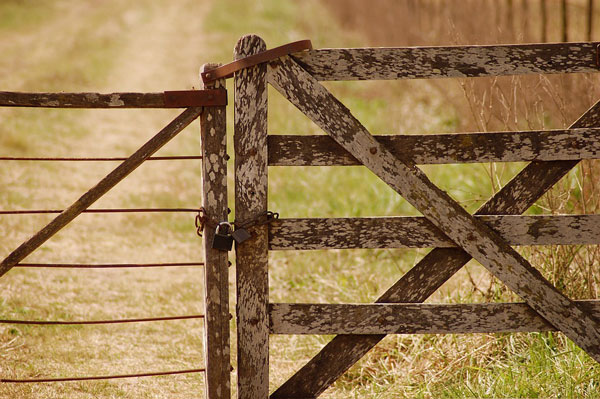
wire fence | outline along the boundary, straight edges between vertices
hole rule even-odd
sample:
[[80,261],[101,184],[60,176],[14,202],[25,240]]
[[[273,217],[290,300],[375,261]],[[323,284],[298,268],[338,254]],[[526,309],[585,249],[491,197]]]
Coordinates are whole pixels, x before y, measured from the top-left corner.
[[141,268],[164,267],[189,267],[204,266],[204,262],[175,262],[173,263],[20,263],[14,266],[16,267],[25,268],[65,268],[88,269],[105,269],[128,268]]
[[[46,106],[48,97],[59,103],[59,107],[104,108],[112,107],[111,100],[96,96],[85,96],[85,93],[16,93],[0,92],[0,106]],[[206,99],[202,97],[205,93],[201,91],[192,92],[165,92],[165,94],[124,93],[118,94],[124,101],[124,106],[133,108],[156,107],[183,107],[198,106],[197,101],[204,101],[224,103],[222,91],[207,91]],[[204,314],[192,314],[190,315],[162,316],[98,320],[28,320],[0,319],[0,324],[51,326],[115,324],[134,323],[161,322],[179,320],[206,319]],[[51,268],[94,269],[194,267],[205,266],[204,262],[164,262],[162,263],[18,263],[13,267],[26,268]],[[11,378],[0,378],[1,383],[39,383],[100,380],[200,373],[205,373],[206,368],[194,368],[183,370],[155,371],[127,374],[122,374],[91,376],[32,378],[15,379]],[[17,161],[30,162],[125,162],[132,157],[42,157],[20,156],[0,156],[0,161],[13,162]],[[80,213],[99,214],[132,213],[199,213],[199,208],[190,207],[184,208],[162,208],[113,208],[85,209]],[[62,214],[65,209],[27,209],[25,210],[0,210],[0,215]],[[171,156],[148,156],[142,161],[164,161],[203,160],[202,155],[175,155]],[[173,98],[173,94],[184,93],[183,97]],[[97,99],[92,101],[92,97]]]
[[57,382],[65,382],[82,381],[99,380],[116,379],[140,377],[161,376],[204,372],[207,370],[203,368],[199,368],[197,369],[192,369],[169,371],[151,372],[132,374],[119,374],[115,375],[93,376],[78,377],[50,378],[15,379],[10,379],[4,378],[0,379],[0,382],[7,383],[34,383]]

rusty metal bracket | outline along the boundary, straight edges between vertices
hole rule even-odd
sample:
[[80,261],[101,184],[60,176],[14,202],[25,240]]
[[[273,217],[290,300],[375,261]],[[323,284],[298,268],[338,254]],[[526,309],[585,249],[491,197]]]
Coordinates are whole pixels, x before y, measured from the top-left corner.
[[190,107],[213,106],[227,106],[227,91],[223,89],[213,89],[211,90],[197,90],[175,91],[164,91],[164,99],[165,107],[170,108],[183,108]]
[[283,56],[298,52],[312,49],[312,44],[310,40],[301,40],[270,49],[238,60],[206,72],[201,73],[202,80],[206,83],[222,78],[229,78],[233,77],[234,73],[243,69],[246,68],[274,60]]

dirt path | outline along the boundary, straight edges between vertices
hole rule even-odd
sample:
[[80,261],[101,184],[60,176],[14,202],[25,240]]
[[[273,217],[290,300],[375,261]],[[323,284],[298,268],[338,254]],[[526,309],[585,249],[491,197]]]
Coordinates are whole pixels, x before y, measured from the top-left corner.
[[[12,65],[44,65],[45,71],[17,72],[10,81],[0,79],[8,90],[35,90],[40,76],[49,76],[65,53],[78,50],[65,43],[85,30],[93,18],[100,28],[90,36],[119,41],[110,70],[102,82],[91,82],[92,89],[103,92],[120,91],[156,91],[199,88],[198,69],[206,60],[202,15],[209,2],[196,0],[131,2],[122,0],[106,0],[100,4],[66,1],[61,3],[65,11],[11,42],[1,41],[0,46],[12,55]],[[192,368],[202,365],[202,322],[190,321],[128,326],[64,329],[16,328],[0,325],[0,355],[3,359],[1,374],[6,377],[89,375]],[[106,319],[137,316],[191,314],[202,313],[202,271],[196,268],[159,269],[136,270],[13,270],[2,280],[2,313],[9,318],[70,319]],[[41,262],[162,262],[199,260],[201,244],[193,229],[193,214],[180,215],[100,216],[83,215],[26,260]],[[66,142],[72,155],[126,156],[132,153],[181,111],[171,110],[94,110],[77,112],[76,125],[68,128],[77,132],[64,139],[51,137],[41,142],[47,155],[61,153],[61,142]],[[93,207],[196,207],[200,205],[200,164],[196,161],[146,163]],[[160,397],[202,395],[203,375],[109,381],[105,383],[16,385],[0,384],[0,397]],[[23,198],[22,208],[67,206],[117,165],[88,163],[55,166],[39,169],[34,166],[16,166],[1,178],[10,177],[7,185],[32,173],[31,182],[15,188]],[[12,242],[2,244],[3,252],[50,220],[37,218],[34,222],[1,220],[0,232]],[[161,151],[170,154],[199,154],[199,126],[194,123]],[[65,80],[67,90],[84,90],[74,81]],[[16,207],[1,195],[3,207]],[[39,121],[40,128],[55,127]],[[97,55],[82,51],[81,57]],[[30,47],[26,54],[19,49]]]

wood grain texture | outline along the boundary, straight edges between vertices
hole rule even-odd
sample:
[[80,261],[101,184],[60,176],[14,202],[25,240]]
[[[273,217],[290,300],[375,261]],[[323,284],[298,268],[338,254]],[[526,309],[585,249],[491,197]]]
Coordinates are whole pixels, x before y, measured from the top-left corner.
[[100,181],[97,185],[93,187],[42,229],[7,256],[0,265],[0,276],[3,275],[79,215],[96,201],[137,168],[148,158],[173,138],[201,114],[201,107],[187,109],[141,147],[137,151]]
[[[269,250],[307,250],[369,248],[427,248],[431,247],[448,248],[456,247],[456,244],[424,217],[380,217],[376,218],[313,218],[279,219],[270,223],[269,236]],[[564,215],[560,216],[478,216],[477,219],[484,223],[511,245],[565,245],[600,244],[600,215]]]
[[568,73],[597,72],[596,55],[596,42],[577,43],[529,44],[507,45],[472,46],[380,48],[345,48],[312,50],[294,55],[299,64],[316,79],[321,81],[350,80],[382,80],[494,76],[532,74],[543,73]]
[[[501,132],[479,133],[418,135],[382,135],[374,136],[377,141],[394,155],[416,164],[436,164],[498,162],[517,162],[595,159],[600,158],[600,128],[595,128],[543,131]],[[343,166],[360,165],[359,161],[346,151],[329,136],[315,135],[308,136],[288,135],[270,135],[268,139],[269,157],[269,166]]]
[[[214,227],[205,225],[203,236],[204,267],[205,325],[204,332],[205,378],[206,384],[205,395],[207,399],[229,399],[231,395],[230,380],[230,371],[229,326],[230,322],[229,309],[228,253],[212,249],[212,242],[215,234]],[[200,119],[202,166],[202,190],[203,206],[209,219],[223,221],[228,220],[227,177],[227,160],[226,107],[206,107]],[[225,89],[225,79],[221,79],[203,85],[208,89]],[[216,68],[220,64],[205,64],[201,69],[201,73]]]
[[[267,398],[269,394],[269,357],[268,296],[268,245],[267,225],[248,228],[253,237],[236,248],[238,363],[238,398],[243,399]],[[245,221],[254,219],[267,212],[267,97],[266,64],[261,64],[235,73],[234,147],[235,151],[235,209],[237,221]],[[258,53],[266,49],[265,41],[254,35],[248,35],[241,38],[236,45],[235,54],[236,59]]]
[[[227,96],[224,91],[195,91],[184,96],[178,95],[182,92],[136,93],[110,93],[106,94],[89,92],[85,93],[32,93],[0,91],[0,106],[13,107],[73,108],[181,108],[195,106],[226,105]],[[192,100],[189,104],[185,104],[185,99]],[[169,98],[168,93],[173,93]],[[170,103],[180,103],[175,105]]]
[[[383,339],[386,335],[338,335],[327,344],[314,357],[283,384],[271,395],[273,399],[294,397],[301,398],[316,397],[326,389],[379,342]],[[451,249],[439,248],[431,251],[375,301],[379,303],[423,302],[436,291],[472,258],[461,249]],[[579,161],[566,161],[540,162],[536,161],[531,163],[480,208],[476,213],[480,215],[501,214],[522,214],[540,197],[573,168]],[[572,124],[571,128],[593,127],[600,126],[600,101]]]
[[[556,328],[541,317],[525,303],[488,303],[466,304],[308,304],[274,303],[269,306],[270,328],[272,334],[351,334],[368,335],[391,334],[444,334],[557,331]],[[576,301],[579,306],[594,314],[600,314],[600,300]]]
[[422,172],[408,161],[398,159],[379,144],[372,137],[349,112],[346,108],[299,66],[288,57],[269,65],[269,80],[280,92],[372,171],[395,189],[454,241],[522,297],[537,311],[595,358],[600,360],[600,329],[597,320],[559,292],[540,275],[532,266],[490,229],[467,213],[444,193],[432,184]]

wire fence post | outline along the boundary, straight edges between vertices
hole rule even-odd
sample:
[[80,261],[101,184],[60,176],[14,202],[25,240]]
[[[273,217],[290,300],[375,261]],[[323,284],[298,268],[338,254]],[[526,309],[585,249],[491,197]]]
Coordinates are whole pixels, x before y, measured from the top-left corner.
[[[205,329],[204,338],[206,399],[230,398],[230,360],[229,337],[228,253],[210,248],[215,233],[213,225],[205,224],[203,239],[205,262]],[[209,218],[220,221],[226,221],[228,217],[227,184],[226,121],[226,106],[205,108],[200,120],[201,126],[202,176],[202,189],[204,209]],[[221,79],[205,84],[205,89],[225,89],[225,79]],[[201,69],[201,73],[216,68],[219,64],[205,64]]]

